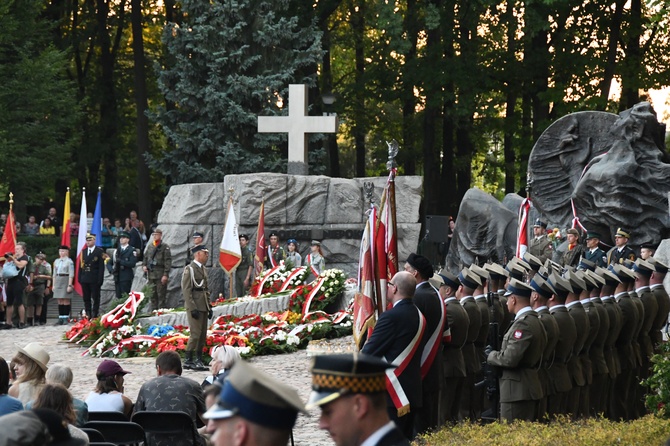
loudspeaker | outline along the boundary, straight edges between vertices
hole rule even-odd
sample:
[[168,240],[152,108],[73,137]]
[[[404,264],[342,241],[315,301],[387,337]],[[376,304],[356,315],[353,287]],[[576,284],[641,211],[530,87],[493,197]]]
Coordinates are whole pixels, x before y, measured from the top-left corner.
[[437,243],[448,241],[449,225],[449,216],[428,215],[425,222],[426,234],[426,241]]

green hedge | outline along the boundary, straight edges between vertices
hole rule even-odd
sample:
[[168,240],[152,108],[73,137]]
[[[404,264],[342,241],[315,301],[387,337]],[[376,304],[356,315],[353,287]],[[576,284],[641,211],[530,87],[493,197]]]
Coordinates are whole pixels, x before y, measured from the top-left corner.
[[444,428],[438,432],[418,438],[414,444],[419,445],[444,445],[519,446],[556,446],[573,445],[578,446],[627,445],[663,445],[670,436],[670,420],[650,415],[630,422],[613,422],[602,419],[591,419],[574,423],[565,418],[548,424],[524,422],[506,423],[496,423],[485,425],[466,423]]
[[[30,257],[34,259],[35,255],[42,251],[45,255],[46,254],[48,262],[51,263],[58,257],[58,248],[61,244],[61,240],[60,236],[42,235],[23,235],[19,234],[16,241],[25,242],[27,246],[27,252]],[[74,257],[75,248],[70,250],[70,257]],[[76,240],[74,240],[75,244],[76,245]]]

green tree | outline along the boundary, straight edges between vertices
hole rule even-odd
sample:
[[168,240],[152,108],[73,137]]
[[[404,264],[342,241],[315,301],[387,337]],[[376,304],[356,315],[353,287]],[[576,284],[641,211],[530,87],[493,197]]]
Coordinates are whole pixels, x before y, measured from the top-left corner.
[[173,183],[222,181],[224,174],[276,170],[286,164],[286,135],[257,134],[257,115],[279,115],[286,104],[289,82],[316,85],[316,77],[298,74],[303,68],[316,65],[321,59],[320,32],[316,26],[299,27],[298,18],[285,14],[290,2],[283,0],[224,0],[216,3],[203,0],[184,0],[181,5],[184,20],[179,24],[168,24],[163,35],[167,59],[174,62],[160,71],[159,83],[167,101],[174,104],[174,109],[159,108],[153,116],[162,127],[173,148],[159,156],[149,158],[152,167],[170,178]]
[[40,18],[45,4],[41,2],[26,0],[5,0],[0,5],[0,157],[3,161],[0,165],[0,176],[3,186],[15,194],[16,213],[19,220],[24,220],[26,206],[44,203],[44,198],[52,194],[53,186],[57,179],[70,174],[70,157],[79,137],[77,126],[80,117],[73,83],[66,78],[67,57],[50,43],[49,24]]

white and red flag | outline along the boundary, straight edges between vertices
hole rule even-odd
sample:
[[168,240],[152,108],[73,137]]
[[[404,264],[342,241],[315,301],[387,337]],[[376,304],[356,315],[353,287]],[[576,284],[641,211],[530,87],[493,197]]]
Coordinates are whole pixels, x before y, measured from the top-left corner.
[[232,198],[228,204],[227,216],[219,251],[219,262],[222,268],[229,274],[241,263],[241,250],[238,233],[238,226],[234,212],[232,201]]
[[254,264],[254,273],[256,277],[262,273],[264,265],[264,260],[266,253],[264,230],[264,200],[263,200],[260,208],[258,225],[256,239],[256,246]]
[[376,209],[372,206],[370,213],[362,238],[359,257],[358,280],[358,289],[354,298],[353,311],[354,324],[353,325],[353,335],[355,342],[359,349],[362,348],[364,341],[369,338],[376,322],[375,313],[375,291],[374,287],[375,281],[373,257],[373,230],[376,218]]
[[528,220],[531,206],[531,202],[529,198],[526,198],[522,201],[519,212],[518,229],[518,234],[516,250],[516,257],[522,258],[525,253],[528,249]]
[[82,192],[82,200],[81,205],[79,227],[78,231],[77,254],[75,264],[75,271],[74,288],[76,292],[83,296],[83,291],[81,285],[78,280],[80,271],[83,261],[83,252],[86,247],[86,238],[88,231],[87,207],[86,202],[85,187]]
[[381,310],[379,311],[384,311],[387,305],[386,298],[386,285],[398,271],[398,255],[396,221],[395,196],[395,169],[392,169],[390,173],[382,195],[379,213],[375,229],[374,237],[375,241],[375,269],[378,286],[378,300]]

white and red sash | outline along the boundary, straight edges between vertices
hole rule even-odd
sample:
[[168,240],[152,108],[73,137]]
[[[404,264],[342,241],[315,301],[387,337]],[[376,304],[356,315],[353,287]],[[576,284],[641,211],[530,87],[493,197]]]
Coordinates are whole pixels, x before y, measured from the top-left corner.
[[410,412],[410,403],[398,379],[412,359],[419,345],[425,329],[425,318],[419,309],[416,308],[419,314],[419,326],[414,337],[404,350],[394,359],[392,363],[396,368],[386,370],[386,387],[397,410],[398,417],[403,416]]
[[[273,268],[277,266],[278,264],[273,255],[273,250],[272,246],[268,246],[268,258],[270,263]],[[278,250],[279,248],[279,246],[278,246],[274,249]]]
[[430,337],[424,347],[421,358],[421,375],[422,379],[425,378],[433,363],[439,347],[441,346],[444,328],[446,318],[445,311],[445,306],[442,299],[437,296],[440,302],[441,313],[439,322],[433,333],[431,333]]
[[311,253],[306,255],[306,263],[308,264],[311,271],[314,276],[318,278],[319,274],[312,264],[312,257]]

